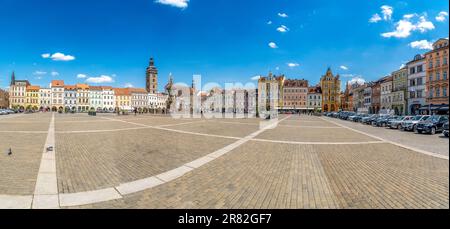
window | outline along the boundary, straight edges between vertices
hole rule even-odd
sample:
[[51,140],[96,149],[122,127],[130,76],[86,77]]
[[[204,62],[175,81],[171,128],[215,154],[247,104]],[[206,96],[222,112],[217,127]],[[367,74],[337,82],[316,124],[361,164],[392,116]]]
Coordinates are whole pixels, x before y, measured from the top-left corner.
[[417,68],[417,72],[419,73],[423,71],[423,66],[422,65],[418,65]]
[[416,94],[416,98],[422,98],[422,95],[423,91],[421,90],[417,90]]
[[434,74],[430,73],[429,80],[429,82],[433,81],[433,75]]
[[410,98],[415,98],[415,93],[416,92],[412,91],[410,93]]
[[411,67],[413,68],[410,68],[410,74],[415,74],[415,67]]
[[436,80],[440,80],[440,72],[437,72],[436,75]]
[[419,78],[417,78],[417,84],[418,86],[423,85],[423,78],[421,77]]
[[429,93],[429,98],[433,98],[433,88],[430,88]]
[[443,96],[446,97],[447,95],[447,88],[444,86],[442,90],[443,92]]
[[447,80],[447,71],[443,71],[443,79],[446,80]]
[[436,97],[440,97],[440,88],[438,88],[440,87],[436,88]]

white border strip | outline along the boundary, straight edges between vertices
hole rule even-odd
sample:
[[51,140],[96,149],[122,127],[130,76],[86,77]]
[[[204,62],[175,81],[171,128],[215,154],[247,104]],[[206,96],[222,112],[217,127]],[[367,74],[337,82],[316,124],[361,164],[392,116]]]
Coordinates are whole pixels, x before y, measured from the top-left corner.
[[[53,113],[50,123],[46,141],[44,147],[39,170],[37,177],[34,194],[33,197],[32,208],[42,209],[59,208],[59,203],[57,182],[56,167],[56,159],[55,130],[55,114]],[[51,146],[53,147],[53,151],[47,152],[47,147]]]
[[59,194],[60,204],[60,206],[64,207],[75,206],[90,204],[118,199],[123,198],[115,188],[107,188],[105,189],[96,190],[92,191],[82,192],[66,194]]

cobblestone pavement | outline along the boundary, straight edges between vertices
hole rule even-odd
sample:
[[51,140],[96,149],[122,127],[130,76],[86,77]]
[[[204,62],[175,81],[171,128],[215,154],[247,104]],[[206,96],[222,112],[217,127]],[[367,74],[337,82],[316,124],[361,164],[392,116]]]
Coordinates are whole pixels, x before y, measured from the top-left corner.
[[58,185],[60,193],[70,193],[94,190],[118,185],[122,182],[128,182],[159,174],[177,167],[201,157],[233,142],[233,140],[213,137],[195,136],[150,129],[97,133],[57,134],[56,138],[57,146],[57,165]]
[[[220,149],[226,149],[243,137],[252,136],[248,141],[222,156],[188,172],[183,176],[146,190],[123,196],[119,199],[80,206],[72,208],[449,208],[449,159],[435,157],[398,146],[351,130],[314,116],[292,116],[273,129],[269,129],[256,136],[250,135],[259,129],[259,119],[175,119],[165,116],[139,115],[118,116],[101,114],[95,117],[79,114],[69,115],[57,114],[55,118],[57,183],[60,194],[99,190],[165,173]],[[0,120],[0,150],[13,144],[19,153],[13,157],[0,156],[0,195],[29,195],[33,193],[35,183],[50,118],[49,114],[33,114]],[[430,136],[417,136],[413,134],[398,132],[403,136],[413,136],[412,143],[405,141],[400,143],[414,148],[418,145],[425,146]],[[448,139],[432,136],[436,144],[448,143]],[[372,130],[357,129],[378,136]],[[378,127],[379,134],[383,137],[382,131],[391,132]],[[24,134],[22,131],[39,131]],[[396,140],[387,135],[389,141]]]
[[390,144],[367,145],[362,151],[361,146],[318,146],[304,145],[298,146],[283,144],[251,142],[225,156],[202,167],[174,181],[143,192],[127,196],[123,199],[80,207],[85,208],[423,208],[448,208],[448,161],[409,151]]
[[[50,114],[41,114],[37,115],[24,115],[8,116],[8,119],[0,119],[0,195],[28,195],[33,193],[39,168],[40,162],[50,120]],[[1,132],[7,130],[32,130],[36,128],[33,122],[39,123],[39,126],[43,126],[38,130],[44,130],[44,133],[17,133]],[[8,156],[6,153],[11,147],[12,151],[12,155]]]

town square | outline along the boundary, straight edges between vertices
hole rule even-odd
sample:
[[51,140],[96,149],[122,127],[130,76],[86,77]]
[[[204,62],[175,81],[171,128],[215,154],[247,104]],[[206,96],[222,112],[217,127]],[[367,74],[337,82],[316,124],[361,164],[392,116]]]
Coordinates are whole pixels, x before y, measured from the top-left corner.
[[[390,129],[376,129],[331,118],[302,115],[281,115],[277,127],[260,131],[260,119],[176,119],[163,115],[118,116],[109,114],[91,116],[76,114],[58,114],[50,113],[20,114],[13,117],[3,116],[0,120],[1,150],[5,152],[11,147],[12,155],[1,154],[0,207],[5,208],[332,208],[448,208],[448,138],[404,133],[399,137]],[[46,146],[50,141],[54,151],[47,151]],[[45,165],[47,159],[53,157],[51,165]],[[53,202],[51,196],[60,201]],[[50,133],[54,139],[47,139]]]

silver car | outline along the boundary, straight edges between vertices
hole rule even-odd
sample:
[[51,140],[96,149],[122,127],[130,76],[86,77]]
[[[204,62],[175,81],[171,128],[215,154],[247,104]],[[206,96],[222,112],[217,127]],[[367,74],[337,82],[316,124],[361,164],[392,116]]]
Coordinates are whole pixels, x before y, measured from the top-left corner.
[[406,131],[412,131],[416,132],[417,130],[417,125],[420,121],[424,121],[428,119],[431,116],[427,115],[417,115],[419,116],[414,116],[412,119],[405,121],[401,123],[401,130]]
[[403,122],[408,121],[414,117],[412,116],[402,116],[392,120],[388,123],[389,128],[392,129],[401,129],[402,126],[401,126]]

